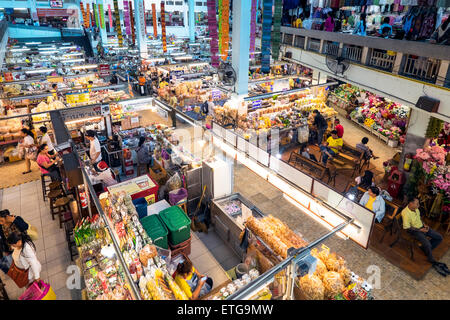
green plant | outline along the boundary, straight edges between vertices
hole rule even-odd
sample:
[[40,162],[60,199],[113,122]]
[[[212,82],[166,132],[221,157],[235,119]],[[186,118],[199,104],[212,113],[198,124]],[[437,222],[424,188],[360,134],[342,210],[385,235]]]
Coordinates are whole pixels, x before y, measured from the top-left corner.
[[411,173],[408,178],[405,185],[405,189],[404,190],[407,197],[417,196],[418,192],[418,186],[420,182],[420,181],[424,176],[424,172],[422,168],[420,163],[416,160],[413,160],[413,161],[411,165]]
[[425,135],[426,138],[437,138],[444,125],[444,121],[433,117],[430,117],[430,118]]

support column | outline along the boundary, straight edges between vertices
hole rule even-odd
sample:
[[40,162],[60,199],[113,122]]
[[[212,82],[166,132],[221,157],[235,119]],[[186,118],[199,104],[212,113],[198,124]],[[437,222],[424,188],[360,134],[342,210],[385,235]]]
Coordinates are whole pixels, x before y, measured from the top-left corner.
[[189,38],[191,43],[195,42],[195,3],[194,1],[196,0],[188,0],[188,14],[189,22],[188,20],[189,26]]
[[233,3],[233,13],[232,48],[232,64],[237,76],[237,80],[235,86],[235,90],[238,95],[244,95],[248,93],[248,83],[249,61],[249,53],[250,45],[249,41],[250,35],[250,22],[251,18],[249,13],[251,10],[251,1],[245,0],[235,0]]
[[403,57],[403,53],[397,51],[392,72],[394,74],[399,74]]
[[446,81],[447,75],[450,69],[449,66],[449,61],[445,60],[441,60],[441,61],[437,78],[435,84],[440,86],[444,86],[444,84]]
[[37,13],[37,7],[36,0],[28,0],[30,11],[31,18],[38,27],[39,25],[39,21]]
[[108,41],[107,39],[106,24],[104,12],[105,8],[104,7],[104,1],[102,0],[97,0],[96,3],[97,4],[95,10],[97,11],[98,17],[98,24],[100,35],[101,43],[102,45],[106,45]]
[[144,0],[134,0],[134,4],[135,12],[134,10],[135,23],[137,43],[137,45],[139,52],[141,58],[148,58],[147,44],[146,40],[145,25],[144,8],[143,3]]

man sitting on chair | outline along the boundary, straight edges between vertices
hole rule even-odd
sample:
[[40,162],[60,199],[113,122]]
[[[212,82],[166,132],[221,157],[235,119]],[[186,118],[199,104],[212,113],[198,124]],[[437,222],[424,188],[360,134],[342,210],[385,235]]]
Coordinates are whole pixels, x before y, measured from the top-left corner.
[[341,150],[343,145],[343,141],[342,139],[338,137],[337,132],[338,131],[335,130],[331,131],[331,135],[321,147],[320,145],[320,149],[322,152],[322,161],[325,166],[329,157],[333,157],[337,155],[340,150]]
[[367,144],[369,140],[367,137],[363,137],[361,141],[361,143],[357,143],[356,146],[356,148],[361,150],[365,152],[364,156],[366,160],[368,160],[372,158],[376,160],[380,157],[375,156],[372,151],[367,145]]
[[[439,233],[423,223],[420,216],[419,205],[420,207],[419,201],[417,197],[408,198],[408,205],[401,212],[403,223],[403,228],[417,240],[422,244],[421,248],[424,252],[428,260],[436,271],[442,275],[450,274],[450,272],[446,264],[436,261],[432,254],[432,250],[438,246],[442,242],[443,238]],[[429,241],[427,237],[432,238]]]

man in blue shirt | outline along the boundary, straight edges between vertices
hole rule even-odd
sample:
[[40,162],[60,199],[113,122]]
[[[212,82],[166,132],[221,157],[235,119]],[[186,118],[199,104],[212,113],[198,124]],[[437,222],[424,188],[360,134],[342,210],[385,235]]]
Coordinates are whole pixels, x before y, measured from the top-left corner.
[[379,33],[384,37],[387,38],[390,36],[392,36],[393,32],[392,27],[389,23],[390,20],[389,17],[385,17],[383,20],[383,24],[380,27]]

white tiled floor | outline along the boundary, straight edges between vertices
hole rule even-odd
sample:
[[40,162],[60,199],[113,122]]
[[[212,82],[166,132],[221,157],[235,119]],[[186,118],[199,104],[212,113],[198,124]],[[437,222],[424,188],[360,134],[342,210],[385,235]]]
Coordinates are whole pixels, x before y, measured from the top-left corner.
[[[39,180],[10,188],[3,189],[1,204],[1,209],[8,209],[14,215],[21,216],[25,221],[38,229],[39,239],[35,242],[38,258],[42,266],[41,279],[50,284],[55,292],[58,300],[71,300],[73,296],[77,297],[78,293],[72,292],[66,286],[66,281],[69,275],[66,272],[68,266],[76,263],[71,262],[63,229],[59,229],[59,223],[56,217],[52,221],[48,201],[44,202],[42,196],[41,182]],[[23,293],[25,289],[19,289],[12,280],[2,273],[1,276],[6,285],[6,288],[10,299],[17,299]]]

